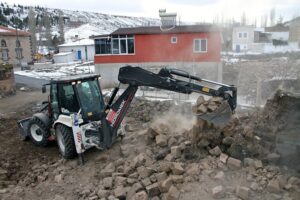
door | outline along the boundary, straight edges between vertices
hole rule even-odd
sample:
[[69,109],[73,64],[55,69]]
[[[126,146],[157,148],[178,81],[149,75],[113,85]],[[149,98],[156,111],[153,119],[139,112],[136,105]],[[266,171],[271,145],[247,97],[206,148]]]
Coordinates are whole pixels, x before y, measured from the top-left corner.
[[240,50],[240,45],[236,45],[236,52],[240,52],[241,48]]
[[78,60],[81,60],[82,58],[81,54],[81,50],[78,50],[77,52],[77,56]]

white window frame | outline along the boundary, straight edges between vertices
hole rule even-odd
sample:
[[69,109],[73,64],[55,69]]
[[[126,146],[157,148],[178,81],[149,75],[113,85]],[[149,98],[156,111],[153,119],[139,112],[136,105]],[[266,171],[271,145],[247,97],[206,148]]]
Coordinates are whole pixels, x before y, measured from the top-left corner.
[[[132,37],[128,37],[128,35],[126,35],[126,37],[121,38],[119,34],[118,37],[119,38],[112,38],[114,39],[118,39],[119,45],[119,53],[117,54],[113,54],[113,53],[110,55],[135,55],[135,50],[136,52],[135,45],[135,36],[133,35]],[[127,40],[129,39],[133,39],[134,41],[134,53],[128,53],[128,44]],[[126,53],[121,53],[121,40],[126,40]],[[113,45],[113,44],[114,43],[110,44]]]
[[171,38],[171,42],[172,44],[176,44],[178,39],[177,38],[176,36],[172,36]]
[[[206,38],[197,38],[193,40],[193,52],[196,53],[204,53],[208,52],[208,39]],[[201,46],[202,40],[206,40],[206,50],[204,51],[201,50]],[[196,41],[200,41],[200,46],[199,44],[200,50],[197,50],[195,49],[196,47]]]
[[[246,39],[248,38],[248,32],[243,32],[243,38],[247,38]],[[245,36],[246,33],[246,37]]]

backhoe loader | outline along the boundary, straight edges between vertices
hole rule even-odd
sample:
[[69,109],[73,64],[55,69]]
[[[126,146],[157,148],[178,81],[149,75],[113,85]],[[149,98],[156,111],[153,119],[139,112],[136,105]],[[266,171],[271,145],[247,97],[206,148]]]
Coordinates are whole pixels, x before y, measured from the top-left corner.
[[[126,84],[126,88],[119,98],[115,99],[120,86],[114,88],[108,103],[104,102],[99,80],[101,77],[95,74],[70,76],[65,78],[53,79],[43,86],[42,91],[46,93],[46,85],[50,86],[50,92],[48,101],[44,102],[44,106],[39,113],[34,114],[32,117],[18,121],[18,125],[20,129],[21,137],[24,140],[30,138],[35,145],[42,146],[47,146],[50,140],[56,140],[61,154],[64,158],[69,159],[76,157],[78,155],[81,160],[83,152],[92,147],[96,147],[100,149],[106,149],[110,148],[120,134],[118,130],[125,115],[137,91],[140,86],[148,86],[157,88],[186,94],[197,93],[210,96],[221,97],[226,102],[213,112],[197,116],[216,124],[223,124],[227,123],[236,107],[237,91],[235,86],[215,82],[197,77],[180,70],[174,69],[163,68],[156,74],[139,67],[125,66],[119,69],[118,79],[121,84]],[[205,86],[206,84],[215,86],[211,87]]]

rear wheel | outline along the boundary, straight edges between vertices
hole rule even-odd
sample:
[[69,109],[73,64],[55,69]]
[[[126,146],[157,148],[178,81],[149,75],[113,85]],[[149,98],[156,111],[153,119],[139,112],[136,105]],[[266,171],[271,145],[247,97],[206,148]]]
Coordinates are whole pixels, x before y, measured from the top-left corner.
[[50,135],[50,133],[49,126],[43,122],[43,121],[36,117],[33,117],[30,121],[28,125],[28,130],[29,136],[31,140],[35,145],[40,146],[47,146],[49,143],[48,139]]
[[63,157],[67,159],[71,159],[77,156],[77,154],[74,139],[72,129],[64,125],[60,124],[58,124],[56,128],[56,138],[59,149]]

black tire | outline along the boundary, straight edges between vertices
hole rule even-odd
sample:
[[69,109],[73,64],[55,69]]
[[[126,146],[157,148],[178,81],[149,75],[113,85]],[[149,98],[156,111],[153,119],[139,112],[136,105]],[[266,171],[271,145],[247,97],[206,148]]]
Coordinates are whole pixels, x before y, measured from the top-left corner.
[[71,128],[61,124],[58,124],[56,127],[56,138],[57,142],[60,152],[64,158],[69,159],[75,158],[77,155],[73,133]]
[[48,145],[49,143],[48,139],[50,135],[50,129],[48,124],[46,124],[41,120],[37,117],[33,117],[29,122],[28,127],[28,133],[29,137],[33,143],[34,144],[38,146],[42,146],[44,147]]
[[22,141],[27,141],[29,139],[28,136],[25,135],[21,133],[19,133],[19,139]]

